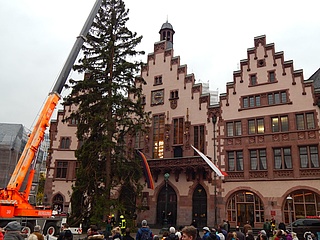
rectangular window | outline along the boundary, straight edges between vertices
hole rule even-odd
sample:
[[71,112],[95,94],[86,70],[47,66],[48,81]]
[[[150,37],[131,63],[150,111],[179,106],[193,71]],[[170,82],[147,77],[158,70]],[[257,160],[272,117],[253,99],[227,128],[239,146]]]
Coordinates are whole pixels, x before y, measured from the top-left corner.
[[296,120],[297,130],[304,130],[304,124],[305,126],[304,120],[304,118],[303,114],[297,114],[296,116]]
[[286,103],[287,101],[287,93],[285,92],[281,92],[281,101],[282,103]]
[[253,120],[248,120],[248,134],[263,134],[264,132],[264,119],[251,119]]
[[135,147],[136,149],[140,149],[143,148],[144,138],[144,132],[140,130],[141,131],[136,132],[135,137]]
[[254,107],[261,106],[261,99],[260,95],[255,95],[257,96],[251,96],[243,97],[242,102],[243,100],[243,108]]
[[154,79],[154,85],[161,85],[162,83],[162,76],[155,76]]
[[251,75],[250,78],[250,82],[251,86],[253,86],[257,84],[257,78],[255,74],[253,75]]
[[60,142],[60,149],[70,149],[71,139],[71,137],[61,137]]
[[299,147],[300,163],[300,167],[303,168],[319,168],[319,160],[318,147],[316,146],[305,146],[303,147]]
[[250,150],[250,162],[251,170],[265,170],[267,169],[266,154],[266,150],[264,149],[260,149],[258,150]]
[[66,178],[67,176],[68,162],[66,161],[57,161],[56,174],[56,178]]
[[173,144],[183,144],[183,129],[184,125],[183,122],[184,124],[183,118],[177,118],[179,119],[174,119],[173,122],[174,125]]
[[275,82],[275,73],[276,72],[273,71],[269,72],[269,82]]
[[314,114],[312,113],[307,113],[306,116],[307,129],[314,129],[315,127]]
[[261,103],[260,96],[256,96],[255,98],[255,102],[256,106],[261,106]]
[[273,149],[274,155],[274,168],[277,169],[292,169],[292,162],[291,149],[290,147],[287,147],[283,148],[275,148]]
[[279,132],[279,121],[278,117],[273,117],[271,118],[272,128],[272,132]]
[[242,128],[241,121],[237,121],[236,123],[235,121],[235,135],[237,136],[241,136],[242,134]]
[[250,107],[254,107],[255,105],[255,101],[253,96],[249,97],[249,99]]
[[155,115],[153,118],[153,158],[157,159],[158,158],[163,158],[164,148],[164,134],[165,122],[165,118],[164,114],[159,114],[161,115]]
[[243,171],[243,155],[242,151],[231,151],[227,153],[228,157],[228,171]]
[[280,98],[280,93],[275,93],[274,96],[274,100],[275,104],[280,104],[281,103]]
[[257,119],[257,133],[259,134],[263,134],[264,132],[264,119]]
[[227,135],[228,137],[237,136],[241,136],[242,134],[242,132],[241,121],[237,121],[235,122],[229,122],[226,124],[227,128]]
[[296,114],[296,122],[297,130],[313,129],[315,128],[314,113],[307,113],[305,114]]
[[233,122],[229,122],[228,124],[227,122],[227,136],[229,137],[234,136]]
[[178,90],[173,90],[171,91],[170,92],[170,99],[175,99],[179,98],[179,94]]
[[279,117],[272,117],[271,120],[272,128],[272,132],[284,132],[289,130],[288,116],[283,116]]
[[280,117],[281,123],[281,130],[282,132],[289,131],[289,125],[288,116],[282,116]]
[[[204,138],[205,140],[204,133],[204,125],[199,125],[201,126],[194,126],[194,145],[197,149],[203,153],[204,153]],[[197,154],[195,153],[195,155],[199,155]]]
[[249,106],[248,102],[248,98],[243,98],[243,108],[248,108]]
[[255,130],[255,120],[248,120],[248,134],[255,134],[256,133]]
[[268,105],[272,105],[276,104],[287,103],[287,93],[284,91],[280,92],[278,92],[270,93],[268,95]]
[[268,105],[273,105],[274,103],[273,94],[268,94]]

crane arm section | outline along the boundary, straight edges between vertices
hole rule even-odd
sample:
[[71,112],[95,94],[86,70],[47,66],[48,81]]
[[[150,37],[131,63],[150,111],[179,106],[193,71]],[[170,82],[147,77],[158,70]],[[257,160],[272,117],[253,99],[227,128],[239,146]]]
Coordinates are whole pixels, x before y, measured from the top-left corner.
[[[26,176],[29,170],[31,164],[44,137],[45,132],[48,126],[49,126],[49,122],[54,110],[60,99],[60,95],[72,68],[75,61],[90,29],[95,17],[96,16],[101,5],[102,0],[96,0],[95,4],[92,9],[80,33],[79,37],[77,37],[76,41],[58,78],[52,90],[47,99],[38,119],[28,140],[21,156],[10,179],[6,189],[0,190],[0,200],[16,200],[14,199],[10,199],[9,195],[12,198],[17,195]],[[27,196],[22,197],[27,201]],[[28,182],[27,184],[32,184],[32,182]],[[0,208],[1,210],[1,203]]]

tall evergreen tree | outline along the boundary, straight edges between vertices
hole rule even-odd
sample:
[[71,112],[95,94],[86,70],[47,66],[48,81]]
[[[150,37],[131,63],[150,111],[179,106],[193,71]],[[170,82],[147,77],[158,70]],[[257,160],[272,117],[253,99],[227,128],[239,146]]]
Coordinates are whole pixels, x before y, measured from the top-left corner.
[[137,181],[141,178],[140,165],[132,153],[128,154],[125,142],[128,137],[139,131],[148,120],[148,116],[143,110],[141,102],[141,85],[145,82],[138,75],[141,64],[132,58],[145,52],[134,50],[141,41],[142,37],[130,31],[126,26],[129,11],[122,0],[104,0],[87,36],[87,40],[82,48],[83,56],[73,68],[81,73],[85,73],[84,79],[79,81],[69,81],[73,91],[65,100],[64,105],[77,105],[77,110],[69,117],[78,121],[77,136],[81,146],[76,152],[78,163],[77,177],[71,199],[71,220],[76,223],[82,219],[91,223],[100,223],[104,215],[109,214],[110,205],[115,204],[110,201],[110,190],[114,187],[129,182],[137,189],[141,189]]

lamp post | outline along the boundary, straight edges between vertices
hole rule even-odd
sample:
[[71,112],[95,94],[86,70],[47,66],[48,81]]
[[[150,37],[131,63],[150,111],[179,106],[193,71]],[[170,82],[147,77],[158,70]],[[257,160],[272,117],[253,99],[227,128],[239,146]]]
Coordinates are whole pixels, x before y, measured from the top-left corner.
[[291,207],[291,203],[293,199],[289,194],[286,199],[287,200],[288,208],[289,222],[290,230],[292,233],[292,220]]
[[[215,172],[214,173],[214,226],[217,227],[217,176]],[[217,119],[216,115],[214,115],[212,116],[213,130],[213,148],[214,146],[213,161],[216,166],[216,127]]]
[[165,210],[164,223],[163,230],[167,230],[168,228],[168,221],[167,217],[168,213],[168,180],[170,176],[169,172],[164,174],[165,186]]

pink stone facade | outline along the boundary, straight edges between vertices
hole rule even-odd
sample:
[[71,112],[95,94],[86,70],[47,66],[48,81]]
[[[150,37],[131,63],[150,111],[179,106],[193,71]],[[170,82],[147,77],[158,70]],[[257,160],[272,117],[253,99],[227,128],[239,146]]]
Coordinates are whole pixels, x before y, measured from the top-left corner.
[[[173,215],[171,225],[188,225],[196,218],[200,225],[214,226],[221,223],[224,219],[229,221],[232,227],[238,225],[243,226],[246,221],[250,221],[255,228],[261,228],[265,220],[273,218],[278,222],[284,222],[308,215],[320,215],[320,195],[319,138],[319,109],[312,81],[305,81],[302,70],[295,70],[292,61],[287,61],[282,52],[276,52],[275,44],[267,44],[265,35],[254,38],[254,47],[247,50],[247,59],[240,61],[240,70],[234,72],[233,82],[226,83],[226,93],[221,95],[217,102],[212,101],[217,94],[208,90],[205,84],[195,83],[196,74],[188,72],[187,64],[182,63],[180,56],[174,56],[173,39],[174,32],[171,24],[165,23],[160,31],[160,41],[154,44],[154,52],[149,54],[141,71],[141,76],[147,83],[143,88],[145,110],[151,113],[152,125],[147,127],[149,131],[138,143],[138,147],[147,157],[154,178],[155,190],[144,188],[142,201],[146,208],[138,213],[138,222],[145,218],[150,225],[161,225],[165,184],[164,174],[169,173],[168,185],[170,189],[169,200],[169,209]],[[48,203],[62,206],[64,211],[69,211],[71,187],[75,180],[75,171],[76,165],[74,153],[78,146],[75,134],[76,124],[61,122],[70,109],[65,109],[57,114],[57,120],[52,122],[50,127],[51,149],[47,164],[48,170],[46,188]],[[210,168],[192,149],[191,145],[196,146],[224,171],[229,174],[225,177],[215,177]],[[163,128],[162,140],[157,140],[156,123]],[[294,198],[293,203],[286,200],[289,195]],[[213,125],[213,117],[217,118],[217,123]],[[214,78],[210,86],[214,88]],[[132,148],[136,147],[132,139]]]

